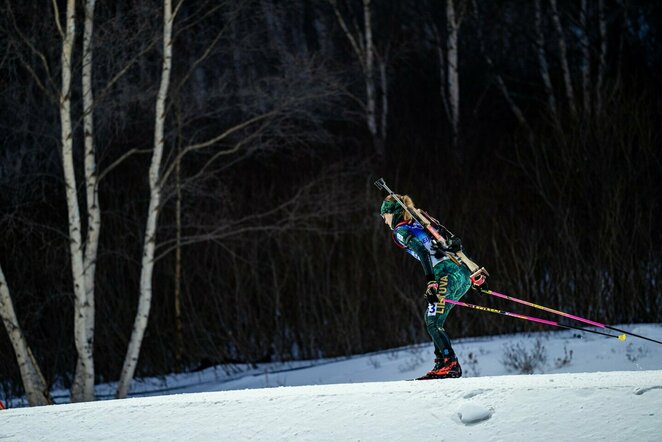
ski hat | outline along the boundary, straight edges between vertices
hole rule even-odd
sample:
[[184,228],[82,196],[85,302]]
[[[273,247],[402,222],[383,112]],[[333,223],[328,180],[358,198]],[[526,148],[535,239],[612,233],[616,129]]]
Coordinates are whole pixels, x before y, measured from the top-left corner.
[[400,204],[395,201],[384,200],[382,204],[380,209],[380,213],[382,216],[386,214],[391,214],[398,215],[402,214],[403,210],[404,210]]

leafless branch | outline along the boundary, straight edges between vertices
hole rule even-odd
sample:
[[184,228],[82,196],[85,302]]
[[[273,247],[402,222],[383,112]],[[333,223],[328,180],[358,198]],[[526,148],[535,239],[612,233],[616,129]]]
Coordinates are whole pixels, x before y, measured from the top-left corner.
[[119,158],[112,163],[101,172],[98,177],[98,182],[101,182],[102,179],[116,167],[128,158],[136,154],[152,153],[152,149],[136,149],[134,148],[125,153]]
[[65,34],[62,28],[62,27],[59,15],[60,15],[59,10],[59,8],[57,4],[57,0],[52,0],[52,3],[54,11],[54,17],[57,28],[62,40],[63,39],[64,41],[65,35]]
[[366,68],[364,60],[364,52],[361,44],[357,42],[355,35],[348,29],[346,22],[340,11],[336,0],[329,0],[329,2],[333,8],[339,24],[349,41],[353,49],[356,54],[362,69],[365,73]]

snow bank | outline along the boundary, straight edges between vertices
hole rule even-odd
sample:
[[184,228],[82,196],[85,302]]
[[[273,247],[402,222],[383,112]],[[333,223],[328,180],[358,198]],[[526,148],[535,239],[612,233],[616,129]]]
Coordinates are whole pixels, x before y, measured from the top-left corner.
[[62,440],[73,441],[126,440],[322,440],[413,440],[618,440],[659,441],[662,433],[662,370],[632,372],[577,373],[466,378],[448,380],[380,382],[257,389],[138,398],[32,408],[17,408],[0,412],[0,439],[9,441]]

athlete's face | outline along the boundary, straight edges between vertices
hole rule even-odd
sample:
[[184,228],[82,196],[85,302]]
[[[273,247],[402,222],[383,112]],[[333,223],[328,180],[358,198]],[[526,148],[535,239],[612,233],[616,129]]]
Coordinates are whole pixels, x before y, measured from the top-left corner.
[[383,215],[382,216],[384,220],[384,223],[392,229],[392,224],[393,216],[395,215],[391,214],[388,213]]

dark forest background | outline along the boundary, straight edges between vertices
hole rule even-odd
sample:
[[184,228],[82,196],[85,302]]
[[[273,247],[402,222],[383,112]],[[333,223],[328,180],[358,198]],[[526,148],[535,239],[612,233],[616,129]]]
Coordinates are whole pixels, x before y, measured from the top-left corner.
[[[218,363],[248,363],[348,355],[428,340],[422,324],[424,277],[419,264],[396,248],[377,211],[384,195],[372,185],[381,176],[398,193],[406,193],[463,239],[466,253],[490,271],[490,288],[610,324],[660,321],[662,310],[661,187],[662,103],[660,94],[662,2],[621,0],[557,1],[562,34],[556,29],[550,1],[454,1],[458,30],[459,123],[454,134],[442,72],[449,49],[446,0],[372,0],[371,8],[379,116],[388,103],[384,135],[372,134],[366,123],[366,74],[329,1],[306,0],[184,1],[176,19],[165,156],[172,162],[179,146],[204,139],[258,110],[292,100],[297,103],[233,155],[217,157],[218,145],[184,157],[168,185],[159,221],[153,304],[136,375],[156,375]],[[0,258],[22,328],[49,383],[69,386],[77,360],[73,336],[73,297],[57,103],[52,92],[58,83],[61,45],[50,1],[2,1],[0,23]],[[148,195],[148,171],[161,59],[162,8],[158,1],[97,1],[94,41],[95,118],[103,221],[97,270],[95,358],[98,382],[117,380],[137,307],[140,264]],[[545,329],[532,323],[458,308],[445,324],[452,338]],[[0,381],[6,394],[21,392],[20,375],[5,331],[0,334]],[[365,30],[362,2],[338,0],[337,9],[356,36]],[[541,316],[541,312],[470,293],[466,301]],[[75,68],[73,101],[80,100],[80,70]],[[76,133],[82,132],[80,105],[73,108]],[[551,76],[547,87],[542,75],[541,48]],[[176,270],[177,232],[181,235],[181,273]],[[569,98],[564,75],[566,61],[575,96]],[[82,136],[74,142],[79,166],[82,162]],[[535,6],[542,8],[537,28]]]

